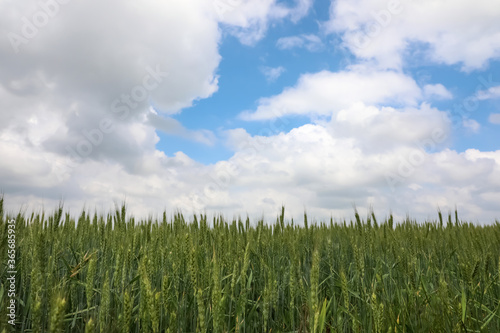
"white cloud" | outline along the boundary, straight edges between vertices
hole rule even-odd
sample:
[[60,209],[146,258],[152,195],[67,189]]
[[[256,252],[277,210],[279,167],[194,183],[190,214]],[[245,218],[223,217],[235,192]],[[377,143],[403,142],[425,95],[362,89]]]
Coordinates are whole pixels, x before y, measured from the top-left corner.
[[357,0],[332,1],[330,12],[330,20],[326,25],[327,31],[341,33],[343,41],[356,56],[366,59],[376,59],[381,66],[389,68],[401,68],[405,51],[412,52],[411,47],[416,44],[428,46],[427,55],[431,60],[449,65],[461,64],[463,70],[467,71],[485,67],[490,59],[499,59],[500,52],[500,6],[489,0],[481,0],[473,2],[467,0],[449,1],[437,1],[431,0],[413,1]]
[[[152,103],[159,113],[171,114],[191,105],[194,100],[211,96],[218,88],[216,72],[221,57],[218,52],[220,33],[218,22],[207,13],[213,10],[211,3],[196,0],[160,2],[147,0],[139,6],[112,0],[104,3],[98,1],[72,2],[60,6],[54,16],[31,37],[16,45],[18,54],[7,37],[0,40],[0,122],[1,150],[7,158],[0,161],[0,181],[2,189],[8,196],[14,194],[20,198],[51,198],[63,196],[81,202],[88,198],[103,198],[83,187],[92,179],[92,173],[98,170],[95,182],[102,182],[109,190],[109,197],[118,197],[122,188],[119,176],[137,181],[152,169],[164,168],[180,157],[156,157],[157,129],[209,145],[214,143],[214,134],[208,131],[192,131],[170,118],[148,112]],[[15,33],[23,38],[24,17],[31,20],[34,14],[43,12],[37,1],[0,3],[0,34]],[[106,126],[112,125],[113,129],[103,133],[102,128],[103,120]]]
[[195,131],[186,129],[180,122],[172,118],[168,117],[162,117],[156,114],[152,113],[147,115],[147,123],[152,126],[156,129],[163,131],[164,133],[176,135],[182,137],[186,139],[190,139],[197,142],[208,145],[213,145],[216,140],[215,135],[211,131],[205,130],[199,130]]
[[279,78],[285,71],[285,68],[281,66],[275,67],[270,67],[264,66],[266,67],[262,67],[261,70],[265,77],[268,82],[272,82]]
[[367,104],[392,104],[415,105],[421,97],[421,90],[413,79],[401,73],[390,71],[374,71],[358,66],[346,71],[336,72],[323,71],[318,73],[302,75],[295,86],[286,89],[280,94],[267,98],[260,98],[256,112],[249,111],[242,113],[241,118],[248,120],[261,120],[277,118],[288,115],[328,115],[343,108],[347,108],[358,101]]
[[252,45],[262,39],[265,34],[270,23],[285,19],[289,19],[293,22],[297,22],[308,14],[312,4],[312,0],[297,0],[295,6],[289,7],[275,0],[214,0],[213,3],[217,19],[222,23],[228,25],[226,31],[235,36],[244,44],[248,45]]
[[[359,105],[360,112],[365,112],[365,117],[351,120],[357,127],[350,127],[343,132],[337,131],[347,125],[334,119],[327,125],[311,124],[268,137],[251,136],[242,129],[228,131],[228,138],[235,150],[234,156],[227,161],[218,163],[213,172],[213,179],[208,195],[197,196],[197,202],[201,207],[224,208],[228,212],[237,212],[243,208],[258,217],[261,212],[272,217],[283,202],[291,216],[299,217],[305,207],[312,216],[324,218],[332,215],[342,217],[351,215],[353,202],[362,210],[373,205],[379,215],[385,215],[391,208],[398,216],[404,216],[407,212],[420,219],[424,219],[437,210],[438,204],[443,211],[453,210],[456,204],[462,217],[474,221],[491,222],[498,212],[491,199],[500,194],[500,151],[487,153],[471,150],[461,153],[445,149],[437,152],[426,151],[423,147],[430,148],[435,129],[448,124],[441,119],[443,112],[425,107],[422,113],[414,110],[375,109]],[[392,135],[393,145],[386,145],[379,130],[388,121],[394,121],[394,128],[385,128],[385,134]],[[391,172],[399,178],[388,183],[387,172]],[[398,118],[406,127],[393,133],[400,124]],[[441,136],[448,135],[449,128],[444,128]],[[368,119],[369,123],[362,127],[361,122]],[[439,151],[440,143],[434,142]],[[264,198],[273,198],[272,203]]]
[[493,124],[496,124],[500,125],[500,113],[491,113],[489,116],[488,121]]
[[[358,139],[358,146],[365,151],[374,152],[391,149],[403,146],[408,147],[413,147],[425,145],[421,140],[433,137],[433,133],[438,132],[443,139],[438,142],[439,144],[443,143],[450,133],[449,122],[447,115],[443,112],[424,103],[419,108],[408,107],[397,109],[390,107],[383,107],[379,108],[372,106],[366,106],[361,103],[357,103],[347,109],[340,110],[333,118],[328,127],[338,137]],[[436,142],[435,146],[440,146]]]
[[296,0],[296,5],[295,7],[291,9],[290,17],[291,17],[292,22],[297,22],[308,14],[313,4],[313,0]]
[[[173,1],[164,4],[149,0],[138,8],[114,0],[103,4],[97,1],[71,2],[60,8],[60,12],[28,42],[19,46],[20,55],[16,55],[8,40],[3,38],[0,53],[3,65],[1,69],[2,84],[18,95],[22,92],[11,87],[37,84],[39,94],[48,84],[54,87],[52,93],[59,93],[63,90],[70,100],[90,93],[109,105],[115,96],[128,92],[136,85],[141,83],[149,67],[168,73],[168,77],[159,88],[151,90],[151,97],[161,111],[176,112],[183,107],[190,106],[193,99],[207,97],[217,90],[217,82],[214,73],[220,60],[217,48],[219,37],[218,25],[205,14],[206,8],[202,1],[195,0],[191,2]],[[33,12],[30,7],[15,3],[11,9],[17,14],[2,18],[2,33],[12,32],[21,33],[23,25],[22,16],[31,17]],[[33,8],[37,8],[36,1],[28,1]],[[179,31],[175,34],[166,34],[165,31]],[[113,12],[113,20],[109,19],[108,12]],[[42,77],[47,82],[38,82]],[[197,52],[203,52],[203,59]],[[39,74],[34,79],[33,73]]]
[[296,48],[306,48],[308,51],[313,52],[321,50],[323,47],[323,43],[320,38],[316,35],[312,34],[301,34],[301,35],[285,37],[279,38],[276,45],[279,49],[286,50]]
[[480,125],[477,121],[473,119],[469,119],[465,118],[466,119],[463,119],[462,123],[464,127],[465,128],[470,131],[474,133],[478,133],[481,126]]
[[427,98],[450,99],[454,98],[453,97],[452,93],[448,90],[441,84],[428,84],[423,87],[424,92],[424,96]]
[[[194,100],[211,96],[219,88],[216,73],[221,57],[218,52],[220,33],[218,22],[206,13],[212,9],[211,4],[199,0],[159,2],[147,0],[139,6],[112,0],[104,4],[98,1],[72,2],[60,6],[57,13],[31,38],[20,44],[17,55],[8,38],[0,39],[0,133],[11,145],[5,148],[13,151],[31,152],[29,160],[58,161],[59,168],[65,170],[63,177],[69,181],[78,176],[79,165],[89,158],[96,162],[117,163],[130,172],[136,172],[137,160],[153,152],[158,139],[155,133],[156,129],[209,145],[214,143],[214,134],[208,131],[193,131],[185,128],[173,119],[148,112],[151,104],[163,115],[178,113],[183,108],[191,106]],[[27,1],[22,3],[0,3],[0,34],[15,33],[23,37],[23,17],[31,18],[42,10],[37,1]],[[0,174],[1,180],[14,172],[11,165]],[[30,179],[24,174],[10,179]],[[102,130],[104,123],[112,127],[109,131]],[[39,168],[48,162],[39,162]],[[173,34],[164,31],[178,31]],[[11,164],[17,161],[11,157]],[[112,11],[113,19],[108,18]]]
[[476,97],[479,100],[486,100],[500,98],[500,86],[495,86],[493,87],[492,87],[487,90],[478,91]]

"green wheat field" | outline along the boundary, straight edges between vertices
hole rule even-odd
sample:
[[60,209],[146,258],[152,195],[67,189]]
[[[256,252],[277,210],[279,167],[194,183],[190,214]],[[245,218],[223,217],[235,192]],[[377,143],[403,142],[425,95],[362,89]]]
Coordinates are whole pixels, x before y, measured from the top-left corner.
[[[4,211],[2,198],[0,204],[0,332],[329,332],[500,332],[500,224],[477,225],[460,221],[458,216],[436,214],[436,221],[421,223],[412,220],[394,221],[391,215],[386,221],[377,221],[375,214],[361,218],[356,211],[354,221],[308,223],[306,215],[298,222],[284,220],[284,207],[274,223],[244,220],[227,221],[220,217],[207,220],[207,216],[194,216],[187,219],[179,212],[170,218],[164,213],[163,218],[138,221],[127,217],[125,205],[112,214],[100,216],[85,211],[73,218],[60,207],[50,214],[10,215]],[[16,219],[15,235],[16,301],[15,326],[9,325],[7,287],[8,220]]]

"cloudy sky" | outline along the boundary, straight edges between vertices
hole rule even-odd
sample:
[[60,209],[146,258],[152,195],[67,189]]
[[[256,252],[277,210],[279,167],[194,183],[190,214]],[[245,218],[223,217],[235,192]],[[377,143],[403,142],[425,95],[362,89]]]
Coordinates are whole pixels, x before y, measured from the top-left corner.
[[74,214],[84,207],[106,211],[124,199],[135,216],[177,211],[219,213],[274,219],[283,203],[289,216],[301,222],[304,209],[314,219],[351,217],[355,204],[363,215],[371,206],[382,220],[391,210],[397,217],[409,214],[417,219],[436,218],[438,207],[445,213],[457,207],[462,218],[475,222],[492,223],[500,214],[500,6],[492,0],[288,0],[142,0],[41,0],[4,0],[0,2],[0,187],[9,210],[54,209],[61,198]]

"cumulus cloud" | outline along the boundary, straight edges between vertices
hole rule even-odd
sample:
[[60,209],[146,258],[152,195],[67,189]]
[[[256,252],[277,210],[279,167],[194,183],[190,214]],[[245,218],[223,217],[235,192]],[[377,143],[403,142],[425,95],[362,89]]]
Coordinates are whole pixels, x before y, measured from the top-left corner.
[[[7,158],[0,161],[0,175],[2,190],[9,194],[49,196],[59,193],[68,197],[95,198],[95,193],[81,187],[92,177],[90,171],[100,170],[101,180],[112,193],[119,193],[118,176],[108,177],[108,172],[125,177],[140,176],[146,170],[176,161],[179,157],[158,157],[155,147],[159,139],[155,131],[162,131],[209,145],[214,144],[214,134],[207,130],[188,130],[170,116],[192,105],[193,101],[211,96],[218,88],[217,69],[221,58],[217,50],[221,35],[219,23],[225,19],[218,16],[213,3],[199,0],[159,2],[146,0],[139,6],[132,3],[112,0],[105,3],[94,1],[44,4],[34,1],[0,3],[0,33],[7,38],[0,39],[0,123],[1,149]],[[274,16],[271,9],[277,6],[271,1],[269,6],[238,17],[243,21],[247,18],[247,29],[256,24],[250,16]],[[296,7],[283,9],[287,18],[298,19],[307,13],[308,1],[299,1]],[[153,105],[158,114],[149,112]]]
[[355,55],[363,59],[376,59],[380,66],[391,68],[402,68],[404,52],[410,52],[415,44],[428,46],[426,56],[433,61],[447,65],[460,64],[463,70],[468,71],[485,67],[490,59],[498,59],[500,55],[500,7],[488,0],[472,2],[464,0],[450,2],[427,0],[421,1],[341,0],[332,2],[330,10],[330,20],[324,25],[327,31],[340,33],[345,44]]
[[[252,218],[271,217],[277,213],[281,204],[286,204],[288,217],[298,218],[306,208],[310,217],[321,218],[332,216],[338,218],[351,216],[354,203],[362,213],[373,205],[378,216],[385,216],[390,209],[398,216],[403,217],[406,213],[423,220],[439,207],[444,211],[451,210],[457,205],[462,218],[490,222],[496,211],[495,201],[500,183],[500,151],[487,153],[474,150],[459,153],[449,150],[427,151],[434,144],[437,148],[447,133],[447,127],[434,142],[436,121],[425,121],[430,118],[441,122],[442,112],[423,105],[420,111],[411,109],[388,109],[357,105],[366,114],[359,118],[347,119],[342,122],[335,118],[324,124],[308,124],[284,133],[267,136],[250,135],[243,129],[228,130],[227,139],[233,144],[234,154],[230,159],[211,165],[200,165],[181,152],[169,158],[159,151],[149,151],[136,165],[137,173],[132,173],[115,164],[107,165],[97,161],[87,161],[78,167],[78,176],[70,180],[76,184],[70,191],[62,191],[67,207],[76,210],[81,209],[81,196],[89,198],[86,202],[87,207],[105,210],[115,201],[120,202],[126,198],[131,212],[143,216],[165,208],[169,210],[178,208],[186,212],[220,212],[229,217],[247,212]],[[43,168],[50,168],[52,156],[47,156],[48,162],[26,160],[25,168],[37,168],[23,170],[26,186],[36,187],[32,203],[43,203],[47,206],[56,204],[60,197],[51,196],[48,188],[57,188],[57,178],[36,178],[35,173],[48,174]],[[380,145],[376,150],[373,143],[384,139],[378,128],[392,116],[396,121],[405,117],[422,118],[414,127],[414,132],[402,130],[391,133],[393,145]],[[27,198],[14,191],[7,197],[9,204],[21,204]],[[350,121],[350,128],[359,132],[337,131]],[[53,184],[28,183],[37,179]],[[361,127],[367,119],[372,126]],[[8,151],[2,139],[2,151]],[[367,133],[358,136],[360,129]]]
[[433,137],[434,133],[439,132],[442,139],[438,142],[434,142],[435,145],[443,143],[450,135],[450,123],[447,114],[424,103],[420,106],[415,108],[407,107],[400,109],[389,107],[383,107],[379,108],[372,106],[366,106],[361,103],[357,103],[347,109],[344,109],[337,113],[332,119],[329,127],[336,136],[348,138],[354,138],[358,141],[358,145],[365,151],[373,152],[405,146],[412,147],[425,145],[418,140],[428,139]]
[[323,43],[320,38],[316,35],[312,34],[301,34],[301,35],[285,37],[279,38],[276,45],[279,49],[286,50],[297,48],[304,48],[311,52],[320,51],[323,47]]
[[356,66],[348,70],[338,72],[322,71],[318,73],[302,75],[294,87],[287,88],[280,94],[270,97],[260,99],[258,107],[254,112],[248,110],[240,115],[244,120],[259,120],[272,119],[288,115],[329,115],[333,112],[346,108],[357,102],[368,104],[403,105],[415,105],[422,95],[421,90],[412,78],[401,73],[392,71],[372,71],[360,66]]
[[[217,48],[219,37],[217,22],[207,18],[202,1],[195,5],[178,1],[163,3],[147,1],[139,8],[116,1],[104,4],[94,1],[82,2],[71,2],[61,7],[58,13],[25,44],[19,45],[19,55],[15,53],[7,39],[2,39],[0,54],[3,65],[1,69],[2,84],[15,94],[19,94],[19,90],[11,87],[39,86],[38,93],[64,96],[69,100],[84,100],[84,96],[89,94],[108,108],[114,98],[131,91],[134,86],[142,84],[149,68],[161,74],[166,73],[160,85],[148,93],[161,110],[167,112],[178,112],[180,108],[191,105],[192,99],[209,96],[217,90],[217,81],[214,72],[220,60]],[[12,6],[9,11],[16,14],[2,18],[2,31],[22,34],[24,23],[21,17],[31,17],[42,11],[33,0],[32,6],[2,3],[2,7]],[[203,50],[204,58],[200,57],[195,49]],[[165,31],[178,31],[178,34],[166,34]],[[108,14],[112,10],[114,19],[110,20]],[[39,91],[52,86],[52,91]],[[188,39],[192,43],[182,43]],[[87,23],[92,17],[92,24]],[[110,7],[108,11],[103,6]]]
[[[10,112],[1,112],[0,130],[10,137],[17,137],[20,144],[32,145],[38,149],[32,153],[45,152],[53,154],[72,166],[86,158],[120,163],[132,172],[135,168],[135,160],[154,148],[157,139],[154,129],[169,131],[210,144],[210,133],[192,133],[178,124],[168,127],[166,122],[147,116],[151,104],[161,113],[168,115],[180,112],[182,108],[191,106],[194,100],[211,96],[218,88],[216,72],[220,59],[217,45],[220,39],[218,23],[205,13],[211,9],[204,1],[175,1],[167,2],[146,1],[138,7],[130,3],[111,1],[104,4],[96,1],[72,2],[52,8],[53,15],[28,38],[25,26],[34,25],[39,17],[48,10],[35,1],[0,4],[2,34],[18,34],[27,40],[16,46],[7,38],[0,40],[0,58],[2,62],[0,69],[0,108]],[[29,119],[39,123],[35,126],[30,125]],[[113,12],[113,19],[109,20],[109,12]],[[178,31],[174,35],[164,31]]]
[[[361,209],[366,210],[373,204],[377,213],[383,215],[391,208],[398,216],[403,216],[408,212],[422,220],[439,207],[444,211],[451,210],[457,205],[463,218],[478,220],[493,217],[496,209],[492,204],[500,184],[500,151],[487,153],[471,150],[461,153],[442,148],[449,133],[449,123],[443,119],[445,113],[425,105],[420,109],[389,109],[358,105],[358,111],[365,114],[359,117],[347,112],[349,118],[339,122],[338,116],[325,124],[308,124],[284,133],[268,136],[252,136],[242,129],[228,130],[228,140],[232,142],[235,153],[228,161],[219,162],[211,172],[212,178],[203,190],[196,193],[196,202],[200,207],[225,207],[225,211],[234,212],[243,207],[251,212],[262,212],[272,216],[284,202],[291,216],[300,216],[304,208],[315,217],[336,216],[350,216],[353,202]],[[387,145],[381,129],[389,136],[392,144]],[[389,120],[393,121],[393,128],[382,127]],[[351,124],[344,132],[346,122]],[[274,198],[272,203],[265,198]],[[397,127],[404,123],[403,128]]]

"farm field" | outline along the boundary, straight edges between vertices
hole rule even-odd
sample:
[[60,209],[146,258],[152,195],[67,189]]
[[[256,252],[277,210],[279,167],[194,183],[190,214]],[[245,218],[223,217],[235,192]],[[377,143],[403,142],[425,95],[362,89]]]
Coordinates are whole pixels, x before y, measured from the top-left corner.
[[[377,220],[375,215],[360,217],[356,212],[354,221],[310,223],[305,215],[300,221],[285,221],[283,210],[274,223],[266,224],[262,221],[209,219],[205,216],[185,217],[179,213],[169,219],[165,213],[160,220],[136,221],[127,217],[125,205],[109,216],[98,216],[85,211],[73,218],[60,207],[54,213],[11,216],[3,212],[3,199],[0,203],[0,314],[0,332],[322,332],[500,332],[500,223],[480,226],[460,221],[457,215],[444,216],[436,214],[436,221],[421,223],[413,221]],[[16,315],[15,330],[8,322],[7,285],[8,221],[15,219],[16,259]]]

